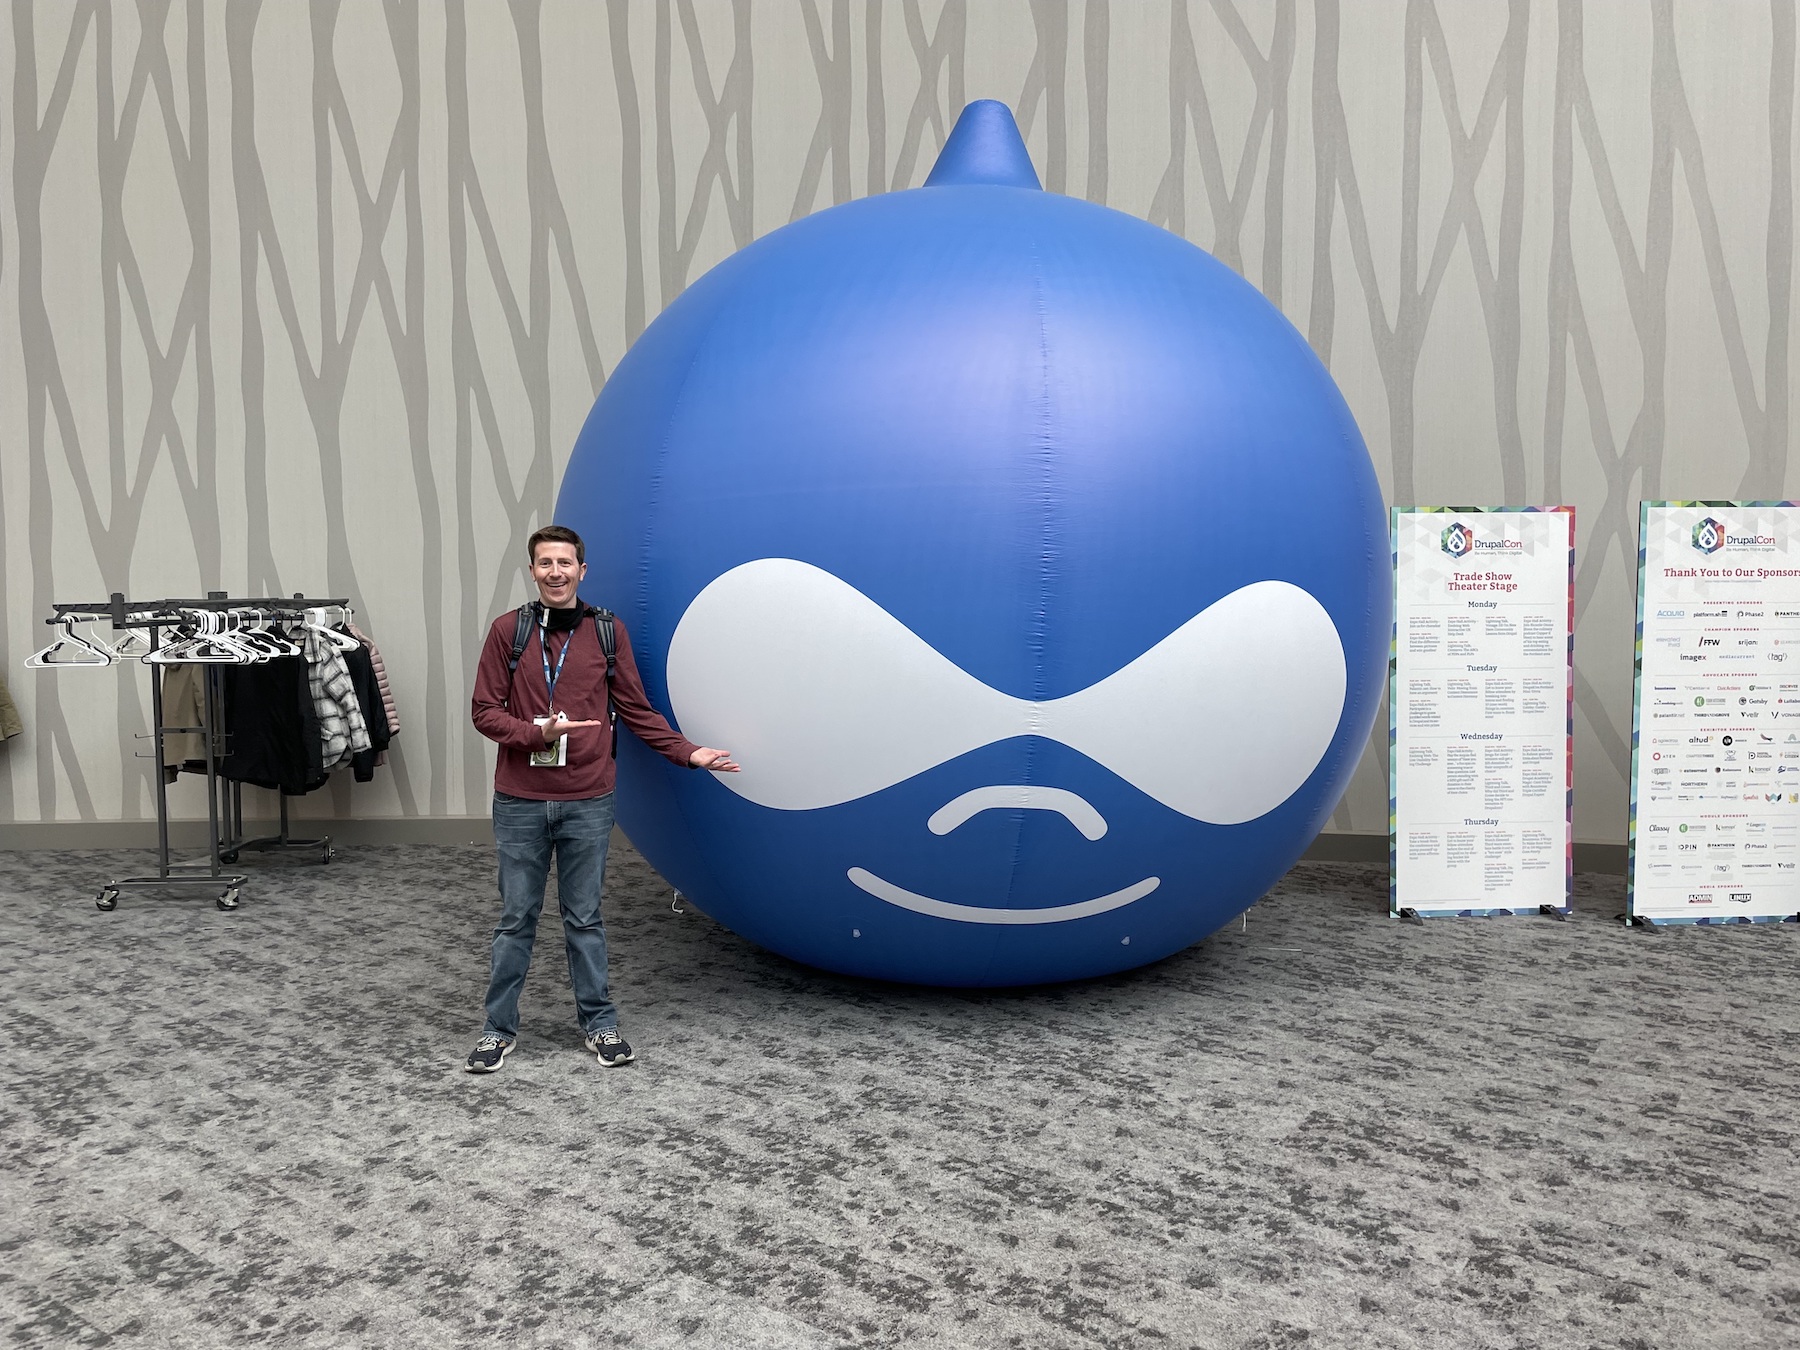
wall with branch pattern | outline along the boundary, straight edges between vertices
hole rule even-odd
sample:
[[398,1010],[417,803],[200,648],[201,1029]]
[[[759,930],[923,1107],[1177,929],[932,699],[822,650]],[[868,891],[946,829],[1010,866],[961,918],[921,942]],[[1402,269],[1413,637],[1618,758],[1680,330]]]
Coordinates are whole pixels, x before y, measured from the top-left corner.
[[[1013,106],[1047,186],[1146,217],[1213,251],[1279,303],[1334,371],[1362,425],[1391,501],[1436,504],[1572,502],[1578,507],[1578,837],[1622,840],[1628,767],[1636,503],[1640,497],[1800,496],[1788,453],[1794,234],[1795,15],[1790,1],[1550,0],[1470,5],[1441,0],[474,0],[239,0],[13,0],[0,27],[0,430],[0,652],[28,729],[0,754],[0,820],[137,819],[153,812],[146,775],[130,753],[150,714],[140,670],[38,674],[20,669],[52,600],[230,591],[350,595],[394,669],[405,728],[390,771],[370,786],[336,785],[304,805],[318,815],[458,816],[484,813],[492,758],[465,715],[473,658],[488,619],[526,595],[519,543],[547,512],[562,465],[597,388],[647,321],[711,264],[764,232],[835,201],[919,184],[965,100],[993,96]],[[1340,830],[1385,831],[1385,755],[1368,755],[1335,822]]]

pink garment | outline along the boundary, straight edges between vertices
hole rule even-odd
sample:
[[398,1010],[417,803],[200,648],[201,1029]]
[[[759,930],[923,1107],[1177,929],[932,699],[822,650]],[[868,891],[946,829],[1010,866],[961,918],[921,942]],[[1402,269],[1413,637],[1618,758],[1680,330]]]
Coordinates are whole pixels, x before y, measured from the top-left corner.
[[[380,651],[369,637],[362,633],[352,621],[347,626],[350,633],[367,648],[382,701],[390,736],[397,736],[401,729],[391,688]],[[385,765],[388,753],[383,750],[377,754],[376,765]]]

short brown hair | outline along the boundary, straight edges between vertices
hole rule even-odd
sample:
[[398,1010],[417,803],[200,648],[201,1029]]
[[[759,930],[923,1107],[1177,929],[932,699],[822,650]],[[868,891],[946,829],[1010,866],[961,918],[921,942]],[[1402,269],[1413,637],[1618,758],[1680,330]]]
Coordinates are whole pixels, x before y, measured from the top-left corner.
[[536,548],[543,543],[563,543],[572,545],[576,552],[578,564],[585,564],[585,546],[580,536],[570,528],[561,525],[553,524],[538,529],[528,539],[528,556],[534,566],[536,561]]

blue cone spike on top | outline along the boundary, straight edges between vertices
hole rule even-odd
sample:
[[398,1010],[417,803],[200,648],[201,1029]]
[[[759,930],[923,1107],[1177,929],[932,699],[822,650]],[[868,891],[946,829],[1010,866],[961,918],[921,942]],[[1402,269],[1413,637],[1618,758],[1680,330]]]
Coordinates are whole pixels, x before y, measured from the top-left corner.
[[928,187],[986,185],[1041,189],[1041,185],[1011,111],[996,100],[978,100],[966,105],[924,185]]

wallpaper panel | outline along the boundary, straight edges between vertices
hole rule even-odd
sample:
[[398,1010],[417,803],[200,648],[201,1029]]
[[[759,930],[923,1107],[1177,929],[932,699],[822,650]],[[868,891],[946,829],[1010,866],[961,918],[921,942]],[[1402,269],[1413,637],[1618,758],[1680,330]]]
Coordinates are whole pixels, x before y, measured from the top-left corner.
[[[0,820],[141,819],[153,809],[137,741],[150,717],[138,669],[48,675],[20,670],[52,600],[229,590],[347,594],[389,657],[405,727],[388,773],[307,799],[307,814],[452,816],[484,812],[492,753],[466,723],[473,659],[488,619],[526,596],[520,541],[547,513],[562,466],[596,390],[644,325],[709,266],[770,229],[838,201],[919,184],[966,100],[994,96],[1013,106],[1047,187],[1135,213],[1209,248],[1281,306],[1331,367],[1358,417],[1391,501],[1420,503],[1573,502],[1579,510],[1577,836],[1620,840],[1626,811],[1636,502],[1642,497],[1794,496],[1788,449],[1793,284],[1795,17],[1792,3],[1258,0],[516,0],[512,3],[14,0],[0,31],[0,460],[0,649],[29,730],[0,754]],[[1334,823],[1338,829],[1385,829],[1385,755],[1368,754]]]

